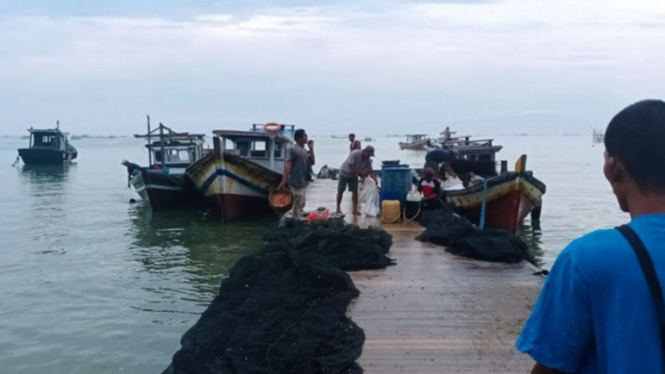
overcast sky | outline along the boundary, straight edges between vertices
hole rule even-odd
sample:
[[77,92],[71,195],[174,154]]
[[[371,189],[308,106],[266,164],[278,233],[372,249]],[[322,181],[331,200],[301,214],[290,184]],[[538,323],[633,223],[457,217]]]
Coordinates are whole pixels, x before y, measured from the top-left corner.
[[59,119],[63,128],[74,133],[103,134],[130,134],[145,129],[145,114],[178,130],[201,131],[223,128],[243,128],[252,123],[272,121],[299,124],[314,134],[343,133],[352,130],[362,133],[434,132],[448,125],[463,132],[494,134],[512,132],[551,133],[576,132],[589,133],[592,126],[605,126],[613,114],[630,103],[644,98],[662,98],[665,85],[665,0],[508,0],[504,1],[312,0],[237,0],[231,1],[175,0],[0,0],[0,134],[22,134],[28,126],[49,126]]

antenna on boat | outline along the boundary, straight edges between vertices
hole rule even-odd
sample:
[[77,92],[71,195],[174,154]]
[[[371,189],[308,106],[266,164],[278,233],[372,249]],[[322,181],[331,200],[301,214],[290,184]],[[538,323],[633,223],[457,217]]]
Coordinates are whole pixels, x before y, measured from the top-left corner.
[[160,134],[159,133],[160,138],[161,158],[161,162],[162,168],[165,168],[165,160],[166,158],[164,144],[164,130],[165,126],[160,122],[159,126]]
[[56,129],[59,130],[59,120],[57,120],[56,123]]

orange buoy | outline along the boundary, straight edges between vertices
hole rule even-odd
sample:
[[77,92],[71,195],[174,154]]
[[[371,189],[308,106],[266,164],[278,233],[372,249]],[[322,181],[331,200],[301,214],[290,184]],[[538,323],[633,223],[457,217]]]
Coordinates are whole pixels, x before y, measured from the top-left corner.
[[270,123],[266,123],[263,128],[265,132],[278,132],[281,130],[281,126],[279,123],[273,122],[268,122]]

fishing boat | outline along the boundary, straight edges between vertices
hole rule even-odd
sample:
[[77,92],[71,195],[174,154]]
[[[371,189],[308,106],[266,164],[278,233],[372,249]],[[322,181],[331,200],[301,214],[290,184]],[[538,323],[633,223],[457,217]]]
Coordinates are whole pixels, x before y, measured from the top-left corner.
[[542,203],[542,197],[546,191],[546,185],[533,176],[533,172],[526,170],[526,155],[522,155],[517,162],[514,171],[503,173],[497,176],[460,190],[446,190],[445,194],[447,202],[453,206],[457,213],[468,218],[473,222],[485,227],[503,229],[515,232],[518,226],[535,208],[539,208]]
[[207,204],[226,221],[230,221],[264,215],[270,212],[268,193],[279,186],[282,178],[287,148],[292,141],[295,131],[295,126],[269,123],[265,125],[254,124],[249,131],[221,130],[213,131],[214,152],[200,160],[187,169],[187,175],[201,196],[204,196]]
[[430,139],[427,135],[423,134],[412,134],[407,136],[406,142],[400,142],[398,143],[401,150],[427,150],[430,145]]
[[435,145],[438,148],[453,150],[459,156],[464,159],[482,161],[495,161],[495,155],[504,147],[494,144],[494,139],[473,139],[469,136],[464,136],[452,140],[442,141]]
[[151,130],[148,116],[148,133],[140,135],[134,135],[135,138],[143,139],[147,141],[146,147],[148,151],[149,162],[147,167],[142,167],[136,175],[132,176],[129,182],[143,199],[148,202],[153,209],[158,210],[173,207],[180,207],[193,204],[201,200],[198,194],[185,176],[185,169],[204,156],[203,144],[205,134],[192,134],[185,132],[176,132],[161,123],[155,129]]
[[68,133],[60,131],[58,121],[55,129],[29,129],[29,147],[18,149],[19,156],[26,165],[51,165],[68,163],[77,158],[77,149],[68,142]]

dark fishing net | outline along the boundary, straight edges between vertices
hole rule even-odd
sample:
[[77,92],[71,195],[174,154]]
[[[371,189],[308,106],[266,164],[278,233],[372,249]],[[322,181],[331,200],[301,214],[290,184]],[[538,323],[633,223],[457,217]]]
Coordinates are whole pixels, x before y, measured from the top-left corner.
[[334,221],[309,225],[292,219],[264,237],[268,243],[255,254],[244,257],[231,270],[228,278],[223,281],[218,295],[193,327],[183,336],[181,349],[174,355],[171,365],[163,374],[279,373],[362,373],[362,368],[354,361],[361,356],[365,335],[362,330],[345,316],[348,304],[360,294],[345,270],[382,268],[394,263],[386,255],[393,241],[390,235],[380,229],[364,229]]
[[330,179],[337,180],[339,175],[339,169],[331,168],[326,165],[324,165],[320,170],[318,174],[317,175],[317,179]]
[[444,210],[427,210],[422,212],[419,223],[427,229],[416,239],[425,242],[429,242],[446,247],[446,251],[454,254],[484,261],[514,263],[524,260],[535,263],[533,256],[529,252],[528,247],[521,239],[506,231],[500,230],[481,230],[465,219]]

